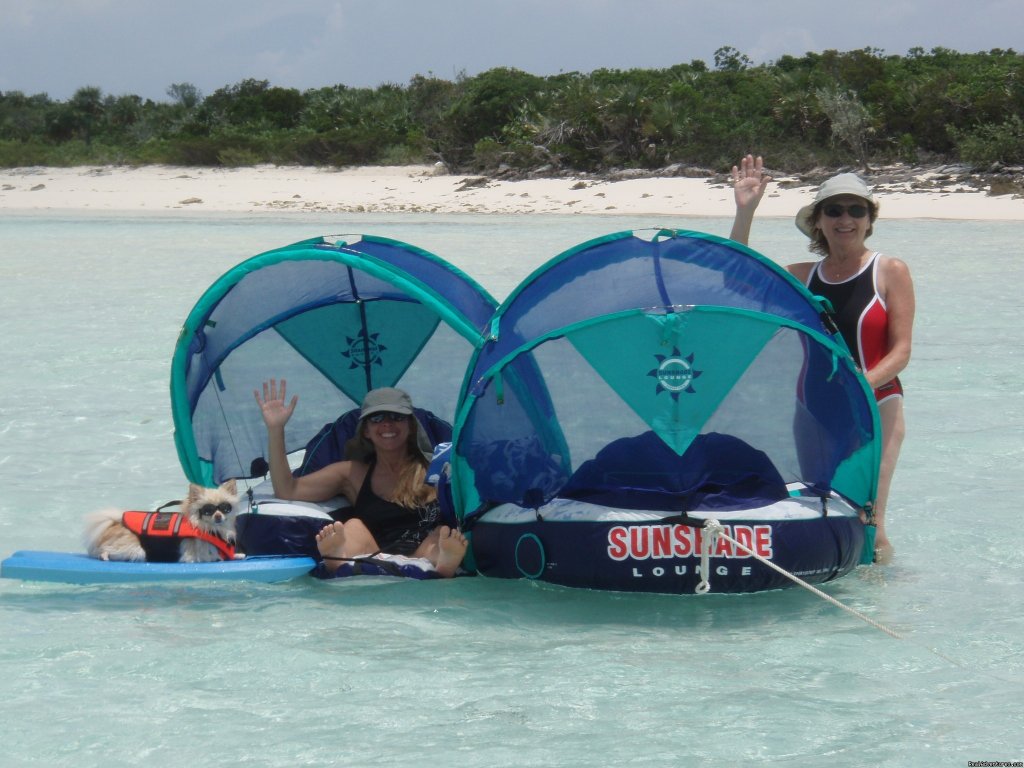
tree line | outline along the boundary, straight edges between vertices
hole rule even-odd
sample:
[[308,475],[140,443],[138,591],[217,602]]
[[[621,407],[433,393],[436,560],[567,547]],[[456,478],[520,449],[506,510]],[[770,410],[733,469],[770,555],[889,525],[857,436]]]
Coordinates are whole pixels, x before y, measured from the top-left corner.
[[251,78],[204,95],[189,82],[170,85],[167,102],[105,94],[97,86],[82,87],[66,102],[15,91],[0,92],[0,167],[144,164],[239,166],[263,163],[331,166],[444,162],[453,172],[544,171],[599,172],[624,168],[654,169],[677,163],[721,170],[750,150],[770,156],[773,166],[796,172],[820,166],[954,162],[978,168],[1024,164],[1024,56],[1008,49],[966,54],[942,48],[891,56],[872,48],[788,56],[757,66],[735,48],[722,47],[710,66],[698,59],[664,69],[599,70],[542,77],[507,67],[449,80],[417,74],[408,84],[361,88],[336,85],[302,91]]

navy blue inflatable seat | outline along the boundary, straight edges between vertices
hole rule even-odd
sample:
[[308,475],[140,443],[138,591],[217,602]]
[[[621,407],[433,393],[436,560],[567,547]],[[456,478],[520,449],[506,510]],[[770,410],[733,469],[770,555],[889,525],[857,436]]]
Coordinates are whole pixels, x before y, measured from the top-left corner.
[[767,455],[734,436],[717,433],[698,435],[681,458],[652,431],[640,435],[616,440],[601,450],[594,458],[583,463],[560,491],[559,496],[618,508],[659,510],[681,512],[696,509],[740,509],[759,502],[770,503],[787,497],[788,493],[784,480]]
[[[335,421],[326,425],[307,443],[302,464],[292,473],[297,477],[310,473],[330,464],[344,459],[345,445],[355,434],[359,419],[360,409],[352,409],[341,416]],[[432,445],[450,441],[452,436],[452,425],[426,409],[413,408]]]
[[237,516],[236,531],[238,547],[248,556],[265,556],[269,555],[306,556],[319,560],[320,556],[315,538],[322,529],[332,521],[320,517],[286,516],[259,513],[261,514],[241,514]]

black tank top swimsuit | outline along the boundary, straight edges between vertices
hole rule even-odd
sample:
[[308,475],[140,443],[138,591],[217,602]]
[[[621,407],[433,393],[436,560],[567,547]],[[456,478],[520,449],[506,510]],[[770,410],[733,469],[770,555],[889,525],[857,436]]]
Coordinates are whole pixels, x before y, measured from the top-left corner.
[[[834,307],[836,324],[844,340],[863,371],[871,370],[888,352],[888,314],[876,287],[879,254],[875,253],[868,264],[856,275],[843,282],[835,283],[825,281],[821,274],[821,261],[813,268],[807,282],[808,289],[813,293],[827,298]],[[878,387],[875,391],[876,401],[880,403],[886,399],[903,394],[902,385],[898,377]]]
[[440,518],[439,504],[435,501],[419,508],[408,508],[380,497],[372,491],[372,477],[376,463],[371,463],[359,492],[354,506],[345,510],[337,519],[344,521],[357,518],[364,523],[376,541],[381,551],[389,554],[412,555],[433,528],[439,524]]

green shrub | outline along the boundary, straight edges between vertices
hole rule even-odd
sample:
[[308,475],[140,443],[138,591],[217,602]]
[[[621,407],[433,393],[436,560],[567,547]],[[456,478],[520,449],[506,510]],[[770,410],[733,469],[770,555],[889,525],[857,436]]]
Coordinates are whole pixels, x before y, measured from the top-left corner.
[[37,141],[29,141],[25,142],[12,140],[0,140],[0,167],[7,168],[27,167],[47,164],[48,147]]
[[1024,164],[1024,122],[1019,115],[1015,114],[999,125],[982,125],[970,131],[951,130],[962,159],[975,166],[986,166],[997,162],[1012,165]]
[[474,146],[472,162],[474,169],[479,171],[496,169],[501,164],[503,155],[505,150],[501,143],[495,139],[491,138],[484,138],[477,141]]
[[249,149],[242,147],[226,147],[218,152],[218,161],[222,166],[234,168],[241,167],[250,167],[266,161],[261,157]]
[[395,144],[385,147],[378,156],[377,162],[382,165],[392,165],[396,166],[409,165],[416,165],[427,162],[422,150],[403,144]]

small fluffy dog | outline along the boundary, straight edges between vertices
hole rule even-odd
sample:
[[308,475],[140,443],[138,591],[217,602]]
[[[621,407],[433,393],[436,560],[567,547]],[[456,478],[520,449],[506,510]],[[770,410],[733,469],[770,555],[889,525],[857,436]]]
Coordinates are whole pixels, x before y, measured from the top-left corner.
[[194,484],[190,485],[187,499],[181,505],[180,512],[137,512],[114,509],[104,509],[87,515],[84,540],[88,554],[96,559],[139,562],[180,562],[193,563],[233,559],[242,555],[235,555],[235,521],[239,499],[233,478],[217,488],[207,488]]

